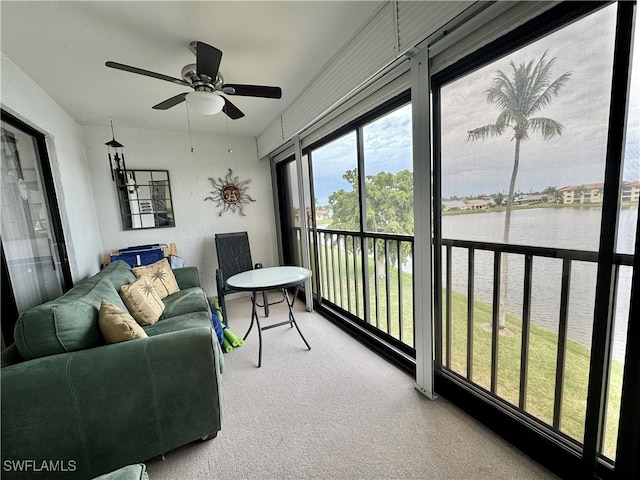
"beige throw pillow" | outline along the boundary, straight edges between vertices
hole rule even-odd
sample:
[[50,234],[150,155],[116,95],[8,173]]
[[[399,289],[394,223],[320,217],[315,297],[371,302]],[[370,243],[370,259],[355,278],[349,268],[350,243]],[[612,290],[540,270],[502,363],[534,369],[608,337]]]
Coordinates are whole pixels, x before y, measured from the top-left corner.
[[102,300],[99,315],[99,326],[106,343],[110,344],[117,343],[139,338],[148,338],[146,333],[130,314],[121,310],[116,306],[105,300]]
[[140,325],[151,325],[156,323],[166,307],[155,290],[149,278],[145,276],[130,284],[122,285],[120,289],[120,295],[129,312]]
[[138,279],[146,275],[151,281],[156,292],[161,299],[179,291],[178,285],[172,270],[169,265],[167,258],[147,266],[136,267],[131,270]]

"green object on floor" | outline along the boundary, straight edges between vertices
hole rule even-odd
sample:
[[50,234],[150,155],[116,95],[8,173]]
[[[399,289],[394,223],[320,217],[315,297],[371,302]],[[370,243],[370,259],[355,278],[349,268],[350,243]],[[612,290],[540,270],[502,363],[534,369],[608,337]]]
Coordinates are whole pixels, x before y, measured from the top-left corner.
[[150,480],[146,471],[146,466],[143,464],[138,464],[136,465],[131,465],[123,467],[115,471],[94,478],[93,480]]
[[210,302],[213,309],[221,323],[224,323],[224,319],[222,313],[219,303],[218,299],[217,298]]
[[233,349],[233,347],[226,337],[222,339],[224,340],[223,341],[222,348],[224,353],[228,353],[232,351]]
[[237,337],[228,327],[223,329],[223,333],[226,340],[228,340],[233,347],[238,347],[243,345],[245,341],[238,337]]

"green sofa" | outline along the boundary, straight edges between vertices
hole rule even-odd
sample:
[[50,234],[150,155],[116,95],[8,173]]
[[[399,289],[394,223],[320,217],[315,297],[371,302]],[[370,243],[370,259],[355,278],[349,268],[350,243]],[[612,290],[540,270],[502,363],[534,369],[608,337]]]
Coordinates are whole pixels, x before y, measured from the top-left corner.
[[205,293],[200,287],[196,267],[187,267],[173,270],[180,291],[166,297],[164,313],[155,324],[143,327],[148,337],[105,346],[98,324],[100,303],[104,299],[127,311],[118,293],[120,287],[136,279],[126,262],[118,261],[107,266],[97,274],[79,282],[63,296],[22,313],[15,327],[15,342],[1,353],[1,475],[2,479],[23,478],[89,479],[130,464],[139,463],[201,438],[214,436],[222,428],[221,380],[223,361],[218,341],[211,325],[209,306]]

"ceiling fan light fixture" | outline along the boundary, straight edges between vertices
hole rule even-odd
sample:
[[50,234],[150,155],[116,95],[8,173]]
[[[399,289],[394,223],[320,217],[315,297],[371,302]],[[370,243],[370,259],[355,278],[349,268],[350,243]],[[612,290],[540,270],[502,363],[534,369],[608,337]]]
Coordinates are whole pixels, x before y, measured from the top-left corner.
[[213,115],[221,112],[225,104],[225,100],[214,92],[200,91],[195,91],[187,94],[186,101],[190,108],[199,113],[206,115]]

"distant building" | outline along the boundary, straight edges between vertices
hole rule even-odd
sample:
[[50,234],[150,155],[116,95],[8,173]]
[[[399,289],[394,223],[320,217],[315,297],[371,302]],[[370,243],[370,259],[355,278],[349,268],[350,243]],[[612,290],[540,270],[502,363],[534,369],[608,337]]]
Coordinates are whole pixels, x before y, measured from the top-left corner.
[[513,203],[526,205],[527,204],[532,204],[543,203],[546,199],[548,195],[536,194],[526,194],[518,196]]
[[640,202],[640,180],[637,181],[629,182],[624,182],[622,191],[621,200],[624,202]]
[[557,190],[562,194],[563,204],[579,204],[602,203],[602,197],[603,183],[595,183],[591,184],[587,184],[571,186],[567,186]]
[[463,202],[468,206],[469,209],[475,210],[488,209],[489,205],[489,201],[482,199],[474,199],[472,200],[467,200]]
[[321,220],[326,219],[331,217],[331,210],[327,207],[317,207],[316,210],[316,218],[317,220]]
[[[317,220],[324,220],[330,218],[331,218],[331,209],[328,207],[316,207],[315,211],[316,219]],[[307,206],[306,210],[307,216],[307,221],[310,222],[311,220],[311,208]],[[298,218],[297,216],[296,214],[296,218]]]
[[469,206],[463,201],[459,200],[450,200],[444,201],[443,199],[442,203],[442,207],[443,211],[451,211],[468,210]]

